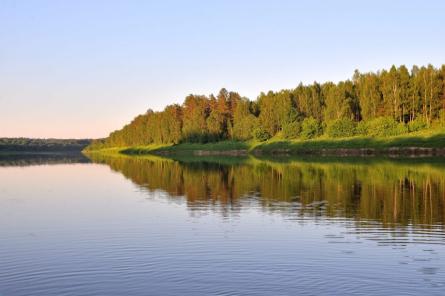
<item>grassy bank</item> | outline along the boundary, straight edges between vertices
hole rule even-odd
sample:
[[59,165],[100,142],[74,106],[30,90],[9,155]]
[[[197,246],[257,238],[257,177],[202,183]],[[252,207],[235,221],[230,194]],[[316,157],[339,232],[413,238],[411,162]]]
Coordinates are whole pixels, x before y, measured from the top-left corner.
[[396,148],[434,148],[445,149],[445,130],[440,130],[430,131],[432,130],[391,137],[369,137],[361,136],[345,138],[332,138],[322,137],[310,140],[287,140],[276,138],[263,142],[249,141],[245,142],[235,141],[225,141],[210,143],[183,143],[175,145],[153,145],[129,147],[111,148],[99,150],[102,153],[118,153],[130,155],[151,154],[203,155],[225,155],[225,152],[230,152],[230,155],[244,154],[269,154],[284,153],[296,155],[301,154],[316,154],[321,151],[334,151],[343,149],[350,150],[370,149],[376,152],[383,152],[389,149]]
[[273,140],[256,145],[254,148],[260,150],[265,153],[283,150],[287,150],[291,153],[295,153],[307,151],[313,151],[325,149],[374,149],[378,151],[393,148],[407,148],[411,147],[424,148],[445,148],[445,131],[439,131],[426,131],[391,137],[376,137],[362,136],[343,138],[330,138],[324,137],[311,140]]
[[158,153],[168,153],[191,154],[197,151],[223,151],[244,150],[248,151],[252,149],[256,144],[252,142],[228,141],[220,141],[222,142],[206,143],[183,143],[175,145],[151,145],[145,146],[129,147],[121,150],[121,153],[128,154],[140,154],[157,152]]

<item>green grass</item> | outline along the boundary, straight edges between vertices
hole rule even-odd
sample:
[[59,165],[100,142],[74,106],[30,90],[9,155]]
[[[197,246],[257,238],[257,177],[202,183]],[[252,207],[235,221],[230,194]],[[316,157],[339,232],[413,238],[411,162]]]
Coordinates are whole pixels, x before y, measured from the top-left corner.
[[151,154],[155,151],[160,151],[158,150],[164,149],[172,145],[167,145],[159,144],[161,145],[153,144],[151,145],[142,146],[120,147],[116,147],[96,149],[85,149],[83,152],[87,154],[98,154],[96,153],[112,155],[116,154],[137,155]]
[[219,141],[221,142],[207,143],[183,143],[175,145],[157,145],[139,146],[123,148],[120,151],[121,153],[134,155],[136,154],[159,153],[172,153],[177,154],[190,155],[199,150],[206,151],[218,151],[241,150],[249,150],[251,146],[250,142],[230,141]]
[[404,135],[391,137],[378,137],[360,136],[345,138],[332,138],[322,137],[311,140],[290,140],[272,139],[269,141],[261,143],[254,148],[262,151],[266,153],[279,150],[287,150],[291,153],[293,152],[317,150],[324,149],[335,149],[348,148],[352,149],[369,148],[378,150],[396,147],[415,147],[438,148],[445,148],[445,131],[441,130],[427,130],[419,132]]
[[334,138],[322,137],[310,140],[284,140],[276,137],[264,142],[249,141],[245,142],[237,141],[223,141],[211,143],[183,143],[175,145],[153,145],[102,149],[97,152],[104,153],[117,153],[131,155],[156,154],[193,155],[197,151],[217,151],[244,150],[250,152],[261,152],[265,154],[270,154],[276,152],[285,152],[291,154],[297,154],[303,152],[308,152],[324,149],[343,149],[341,148],[356,149],[367,148],[381,150],[396,147],[400,148],[407,147],[445,148],[445,130],[439,130],[426,130],[394,137],[378,137],[360,136],[345,138]]

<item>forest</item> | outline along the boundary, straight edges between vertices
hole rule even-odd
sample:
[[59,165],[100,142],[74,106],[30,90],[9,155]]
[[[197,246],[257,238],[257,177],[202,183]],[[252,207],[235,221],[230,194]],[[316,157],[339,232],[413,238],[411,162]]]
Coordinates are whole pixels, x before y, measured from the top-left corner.
[[221,89],[217,95],[188,95],[182,105],[176,104],[167,106],[162,112],[147,111],[119,130],[112,132],[107,138],[94,141],[89,149],[98,149],[112,147],[139,146],[153,144],[204,143],[228,140],[243,141],[251,140],[264,141],[272,138],[289,139],[310,139],[319,137],[338,138],[357,136],[382,137],[395,136],[432,128],[440,128],[445,126],[445,64],[438,68],[431,65],[425,66],[413,66],[411,70],[403,65],[398,67],[393,66],[388,70],[362,73],[357,70],[353,73],[352,79],[338,82],[313,83],[308,85],[299,84],[295,89],[263,92],[253,101],[235,92]]

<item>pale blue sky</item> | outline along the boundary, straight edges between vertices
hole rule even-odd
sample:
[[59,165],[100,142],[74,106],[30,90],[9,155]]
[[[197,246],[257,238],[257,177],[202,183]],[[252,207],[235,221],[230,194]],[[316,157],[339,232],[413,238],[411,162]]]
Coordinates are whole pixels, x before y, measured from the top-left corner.
[[395,64],[418,65],[432,64],[438,66],[445,62],[445,1],[186,1],[34,1],[0,0],[0,136],[57,137],[103,137],[149,108],[160,110],[166,105],[174,102],[181,103],[188,93],[208,94],[216,93],[222,86],[253,99],[262,91],[294,87],[301,81],[305,83],[343,80],[351,77],[354,70],[373,71]]

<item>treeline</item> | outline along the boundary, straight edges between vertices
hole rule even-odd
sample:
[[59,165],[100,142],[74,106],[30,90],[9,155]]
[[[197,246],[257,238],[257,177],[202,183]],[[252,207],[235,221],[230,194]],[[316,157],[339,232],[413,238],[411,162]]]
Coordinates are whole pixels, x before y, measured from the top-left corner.
[[4,151],[11,152],[80,152],[87,146],[92,142],[88,139],[46,139],[24,138],[0,138],[0,152]]
[[91,148],[144,145],[155,143],[206,142],[225,140],[248,140],[254,138],[262,142],[274,136],[291,139],[299,138],[308,139],[325,134],[330,137],[345,137],[357,135],[382,136],[390,136],[416,131],[445,123],[445,64],[439,69],[430,65],[421,67],[415,66],[410,70],[404,65],[376,72],[362,73],[356,70],[352,79],[337,83],[328,82],[321,84],[315,82],[309,85],[299,84],[296,88],[283,90],[276,92],[261,93],[254,102],[233,92],[222,89],[216,96],[190,95],[186,97],[182,105],[169,105],[161,112],[148,111],[144,114],[136,117],[132,122],[121,129],[111,133],[108,138],[95,141]]

